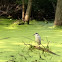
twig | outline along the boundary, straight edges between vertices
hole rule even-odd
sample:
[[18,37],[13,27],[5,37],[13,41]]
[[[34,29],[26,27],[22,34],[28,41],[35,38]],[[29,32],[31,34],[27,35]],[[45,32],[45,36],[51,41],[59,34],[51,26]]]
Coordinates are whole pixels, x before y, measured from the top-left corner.
[[20,54],[19,55],[25,58],[26,61],[27,59],[24,55]]
[[49,46],[50,40],[49,42],[46,36],[47,44],[46,48],[48,48],[49,50]]
[[46,60],[42,58],[40,52],[39,53],[39,58],[43,60]]
[[0,40],[11,38],[10,37],[6,37],[1,39]]
[[30,45],[32,44],[27,44],[23,41],[21,41],[25,44],[23,45]]
[[41,45],[45,48],[42,44]]

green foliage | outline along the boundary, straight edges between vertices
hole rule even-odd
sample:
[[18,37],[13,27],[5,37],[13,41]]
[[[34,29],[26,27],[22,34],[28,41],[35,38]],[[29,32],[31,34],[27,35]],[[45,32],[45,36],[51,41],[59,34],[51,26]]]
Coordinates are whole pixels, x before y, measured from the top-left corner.
[[48,0],[55,3],[57,3],[57,0]]
[[32,15],[33,13],[34,18],[38,19],[42,20],[41,19],[45,20],[42,18],[50,19],[54,19],[54,9],[52,3],[52,1],[46,0],[34,0],[33,3],[33,7],[32,5],[33,8],[32,13],[33,11]]
[[22,0],[16,0],[17,5],[18,4],[22,4]]
[[[54,19],[55,15],[55,10],[53,6],[54,3],[55,7],[56,7],[57,0],[33,0],[32,5],[31,17],[32,19],[41,20],[45,20],[42,18],[50,19]],[[6,13],[6,16],[11,15],[12,17],[17,19],[19,16],[21,20],[22,12],[22,0],[0,0],[0,3],[1,7],[0,5],[1,9],[0,9],[2,12],[7,10],[8,7],[6,6],[9,6],[8,13],[7,15]],[[25,11],[27,6],[28,0],[25,0]],[[19,9],[16,8],[17,6],[18,8]],[[5,14],[2,15],[5,16]],[[53,1],[53,5],[52,3]],[[2,5],[3,5],[3,6],[2,7]],[[5,6],[7,7],[4,7]],[[3,9],[2,10],[2,8],[3,8]],[[12,9],[11,10],[11,8],[12,8]],[[9,10],[10,10],[10,11],[9,12]],[[15,10],[16,10],[16,11],[15,12]],[[17,18],[17,16],[18,16],[18,17]]]

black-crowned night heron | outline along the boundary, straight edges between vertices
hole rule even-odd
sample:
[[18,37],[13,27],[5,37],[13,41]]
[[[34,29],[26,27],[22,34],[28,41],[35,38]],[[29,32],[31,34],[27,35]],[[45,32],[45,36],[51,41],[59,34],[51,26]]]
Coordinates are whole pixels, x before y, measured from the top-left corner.
[[35,40],[39,46],[41,43],[41,38],[39,34],[37,33],[33,34],[35,35]]

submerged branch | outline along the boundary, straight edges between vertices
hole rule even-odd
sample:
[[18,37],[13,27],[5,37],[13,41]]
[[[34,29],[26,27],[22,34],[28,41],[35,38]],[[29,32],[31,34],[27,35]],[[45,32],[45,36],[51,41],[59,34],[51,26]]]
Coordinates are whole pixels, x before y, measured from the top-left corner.
[[30,50],[35,49],[42,50],[44,52],[50,53],[58,56],[61,56],[57,54],[44,47],[44,48],[39,46],[35,46],[30,44],[25,44],[24,42],[24,45],[29,45],[31,47],[29,48]]

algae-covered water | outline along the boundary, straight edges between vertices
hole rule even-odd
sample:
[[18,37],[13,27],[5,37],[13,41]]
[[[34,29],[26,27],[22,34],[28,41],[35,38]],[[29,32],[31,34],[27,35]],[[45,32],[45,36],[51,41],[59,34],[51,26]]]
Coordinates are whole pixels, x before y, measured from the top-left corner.
[[[53,22],[48,21],[50,22],[47,24],[43,21],[37,21],[33,20],[29,22],[31,23],[28,25],[13,25],[13,22],[17,20],[3,19],[1,17],[0,22],[0,62],[62,62],[62,27],[54,27]],[[28,44],[37,45],[35,42],[34,38],[35,39],[36,38],[32,35],[35,33],[39,33],[39,34],[43,40],[41,40],[41,42],[46,48],[46,46],[48,42],[49,41],[50,41],[49,46],[50,50],[59,55],[61,56],[54,55],[46,52],[44,53],[41,51],[35,49],[31,51],[30,49],[29,51],[29,46],[25,45],[24,43]]]

